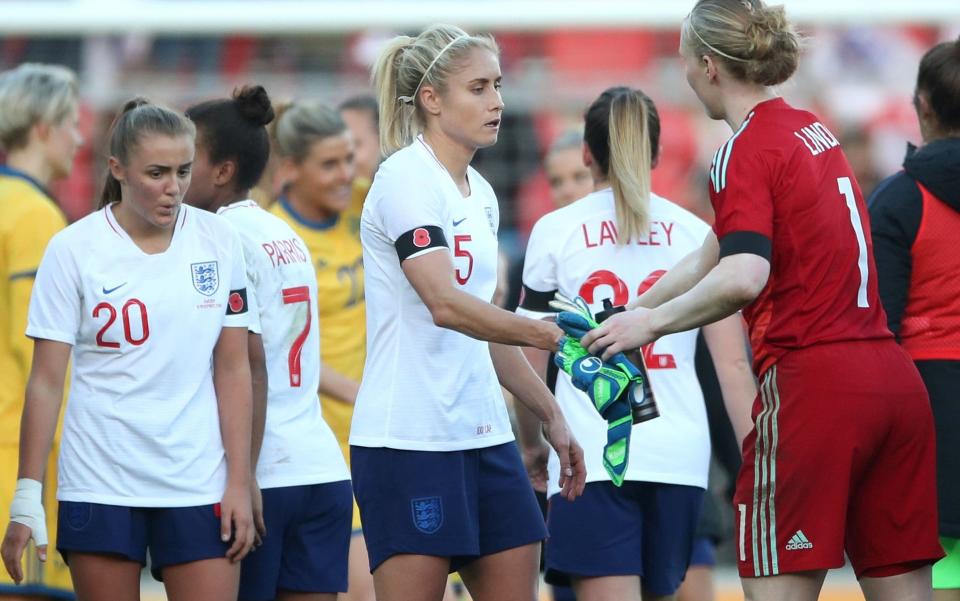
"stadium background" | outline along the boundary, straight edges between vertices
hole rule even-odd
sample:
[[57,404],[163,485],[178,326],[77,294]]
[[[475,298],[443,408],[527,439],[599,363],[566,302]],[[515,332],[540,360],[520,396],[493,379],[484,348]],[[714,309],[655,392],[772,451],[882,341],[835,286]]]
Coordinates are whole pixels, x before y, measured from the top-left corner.
[[[480,152],[474,164],[496,188],[501,206],[501,246],[513,261],[521,260],[526,236],[537,218],[552,208],[546,179],[540,167],[543,152],[557,135],[579,124],[582,110],[605,87],[620,84],[640,87],[657,101],[663,124],[661,160],[654,173],[654,189],[711,221],[704,174],[714,151],[730,134],[725,125],[708,120],[685,82],[677,53],[679,24],[693,1],[603,0],[0,0],[0,71],[28,61],[65,64],[79,73],[82,97],[81,129],[86,141],[77,157],[72,177],[54,186],[54,193],[72,222],[94,208],[105,163],[104,141],[111,118],[123,101],[137,94],[177,107],[214,96],[224,96],[238,84],[262,83],[275,100],[317,98],[334,105],[351,96],[369,92],[368,70],[383,41],[395,34],[414,32],[433,22],[453,22],[470,31],[493,32],[502,48],[504,120],[498,145]],[[960,3],[955,0],[785,0],[788,14],[809,38],[798,74],[780,90],[789,101],[815,111],[840,139],[867,196],[879,180],[898,169],[907,143],[921,140],[910,100],[919,57],[931,45],[960,35]],[[849,571],[829,576],[823,599],[862,599]],[[741,599],[728,548],[717,576],[722,599]],[[163,599],[156,586],[144,598]],[[725,486],[722,476],[714,479],[718,494]]]

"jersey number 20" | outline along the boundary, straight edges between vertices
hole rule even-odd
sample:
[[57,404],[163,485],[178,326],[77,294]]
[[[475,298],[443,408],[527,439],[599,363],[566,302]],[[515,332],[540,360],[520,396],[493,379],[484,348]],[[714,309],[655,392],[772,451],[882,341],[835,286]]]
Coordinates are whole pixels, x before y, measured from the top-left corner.
[[[147,309],[139,299],[133,298],[126,302],[121,309],[123,332],[125,340],[129,343],[136,346],[142,345],[149,337],[149,326]],[[101,302],[92,311],[93,318],[99,318],[102,313],[107,313],[107,322],[101,327],[96,336],[96,346],[107,348],[120,348],[120,343],[104,339],[107,332],[117,319],[118,311],[111,303]],[[131,327],[131,314],[135,306],[139,315],[141,324],[139,337],[135,337]]]

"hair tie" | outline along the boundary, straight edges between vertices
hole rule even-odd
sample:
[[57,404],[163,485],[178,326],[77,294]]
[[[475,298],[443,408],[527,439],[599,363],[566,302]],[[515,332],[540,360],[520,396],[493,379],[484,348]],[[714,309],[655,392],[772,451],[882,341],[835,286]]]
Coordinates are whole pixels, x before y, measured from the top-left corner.
[[412,96],[399,96],[397,101],[406,104],[414,104],[415,99],[427,76],[442,55],[457,42],[462,39],[469,38],[469,35],[460,35],[452,40],[441,49],[425,70]]
[[742,58],[733,56],[719,50],[706,42],[696,29],[691,19],[690,24],[690,28],[701,43],[705,45],[709,50],[718,55],[733,61],[740,62],[750,62],[749,59]]

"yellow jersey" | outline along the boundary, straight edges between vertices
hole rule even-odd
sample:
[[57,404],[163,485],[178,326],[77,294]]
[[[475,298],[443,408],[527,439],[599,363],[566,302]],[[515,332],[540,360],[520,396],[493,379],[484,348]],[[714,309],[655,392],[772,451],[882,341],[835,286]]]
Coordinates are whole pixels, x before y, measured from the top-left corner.
[[[358,178],[353,184],[353,197],[350,208],[334,218],[324,222],[310,221],[297,213],[283,195],[268,210],[288,223],[305,242],[312,258],[317,276],[321,355],[322,362],[353,380],[360,381],[365,360],[366,328],[362,252],[359,234],[360,211],[370,185],[368,180]],[[322,415],[335,434],[349,463],[348,442],[353,406],[321,394]]]
[[[17,474],[20,417],[23,409],[25,390],[33,356],[33,341],[26,337],[27,314],[35,275],[48,242],[52,236],[66,226],[65,217],[43,186],[26,174],[0,164],[0,523],[5,524],[9,521],[8,510],[13,497]],[[48,552],[48,563],[38,563],[31,544],[24,556],[26,584],[33,584],[38,592],[71,591],[71,583],[67,569],[58,553]],[[44,502],[51,546],[56,539],[56,452],[49,460],[44,483]],[[0,576],[0,594],[16,591],[4,570]]]

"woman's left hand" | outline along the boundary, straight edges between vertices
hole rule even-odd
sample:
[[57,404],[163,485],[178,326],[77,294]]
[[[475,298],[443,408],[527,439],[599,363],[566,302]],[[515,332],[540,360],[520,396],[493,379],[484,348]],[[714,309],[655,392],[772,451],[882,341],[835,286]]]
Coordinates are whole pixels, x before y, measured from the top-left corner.
[[233,537],[233,543],[226,553],[226,557],[233,563],[241,561],[252,549],[255,539],[255,532],[251,499],[251,492],[249,484],[237,485],[228,483],[221,504],[221,539],[226,543]]
[[602,351],[602,359],[606,360],[616,353],[632,351],[654,341],[659,337],[652,327],[651,318],[653,310],[639,307],[628,311],[616,314],[608,318],[598,327],[588,332],[581,340],[581,344],[593,355],[599,356]]

